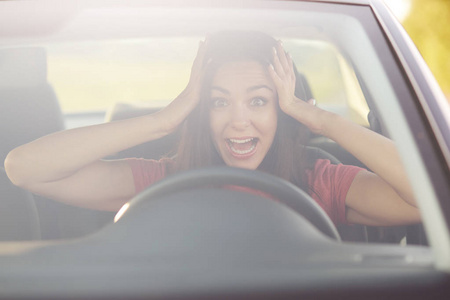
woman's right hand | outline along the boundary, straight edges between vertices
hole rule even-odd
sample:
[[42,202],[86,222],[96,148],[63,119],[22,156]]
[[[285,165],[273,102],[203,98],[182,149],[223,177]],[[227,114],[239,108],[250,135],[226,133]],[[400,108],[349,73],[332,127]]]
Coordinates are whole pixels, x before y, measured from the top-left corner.
[[73,205],[97,209],[116,210],[135,194],[135,190],[133,178],[129,164],[123,160],[104,161],[102,158],[140,144],[163,137],[177,128],[197,105],[199,101],[200,91],[205,68],[204,61],[206,42],[200,42],[200,46],[192,68],[190,80],[184,91],[166,108],[157,113],[128,119],[57,132],[16,148],[9,153],[5,162],[5,168],[10,179],[14,184],[38,194]]
[[161,112],[164,116],[169,133],[170,132],[176,129],[186,118],[198,104],[200,99],[200,92],[207,64],[204,60],[207,47],[207,40],[203,41],[200,41],[196,57],[193,63],[189,81],[185,89],[165,108]]

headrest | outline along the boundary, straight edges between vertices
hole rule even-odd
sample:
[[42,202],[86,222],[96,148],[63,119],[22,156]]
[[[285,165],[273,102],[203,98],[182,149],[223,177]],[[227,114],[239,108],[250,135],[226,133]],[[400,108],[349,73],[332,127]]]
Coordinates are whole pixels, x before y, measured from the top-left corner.
[[46,53],[43,48],[33,47],[28,47],[26,48],[14,48],[0,49],[0,89],[26,87],[31,87],[47,83],[47,68]]

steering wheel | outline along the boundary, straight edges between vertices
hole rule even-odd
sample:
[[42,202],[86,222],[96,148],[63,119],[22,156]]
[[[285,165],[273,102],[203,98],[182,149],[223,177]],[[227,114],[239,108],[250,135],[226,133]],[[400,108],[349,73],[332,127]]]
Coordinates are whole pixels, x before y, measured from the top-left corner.
[[316,202],[306,193],[291,183],[278,177],[258,171],[226,167],[216,167],[214,168],[200,169],[183,172],[176,174],[156,183],[142,192],[129,202],[129,210],[139,209],[140,203],[149,201],[149,199],[155,199],[187,190],[191,190],[196,188],[228,186],[232,185],[246,187],[260,191],[271,195],[280,200],[278,204],[287,206],[305,218],[324,234],[340,242],[340,237],[336,228],[328,216]]

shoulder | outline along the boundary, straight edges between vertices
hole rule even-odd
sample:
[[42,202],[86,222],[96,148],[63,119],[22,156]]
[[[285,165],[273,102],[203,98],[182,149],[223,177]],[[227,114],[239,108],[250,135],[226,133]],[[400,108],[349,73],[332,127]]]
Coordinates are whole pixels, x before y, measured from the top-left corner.
[[308,183],[310,184],[316,181],[324,181],[337,180],[339,181],[348,180],[352,181],[353,179],[359,171],[364,170],[361,168],[356,166],[339,164],[333,164],[327,159],[317,159],[315,163],[313,168],[307,169],[306,172],[308,179]]
[[174,159],[164,158],[159,160],[138,158],[128,158],[126,160],[130,167],[133,175],[135,186],[136,194],[143,190],[147,187],[155,182],[165,178],[170,171],[173,167],[174,163]]
[[359,167],[355,166],[339,164],[332,164],[328,159],[318,159],[315,163],[314,168],[308,169],[306,171],[308,186],[308,192],[311,196],[328,214],[335,223],[346,223],[345,212],[345,199],[349,188],[357,174],[363,169]]

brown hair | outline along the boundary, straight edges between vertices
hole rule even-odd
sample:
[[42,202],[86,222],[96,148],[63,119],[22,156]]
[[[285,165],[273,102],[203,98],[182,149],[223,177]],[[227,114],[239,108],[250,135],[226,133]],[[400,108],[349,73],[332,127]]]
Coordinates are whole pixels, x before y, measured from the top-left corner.
[[[247,60],[257,61],[265,67],[272,63],[272,48],[276,45],[277,41],[269,35],[259,32],[230,31],[217,33],[208,37],[208,47],[205,57],[205,61],[211,61],[208,64],[202,89],[200,103],[185,121],[181,129],[181,138],[178,147],[174,172],[220,165],[225,164],[214,146],[210,136],[208,99],[210,91],[210,86],[213,76],[219,67],[228,62]],[[273,143],[266,156],[257,169],[278,176],[291,182],[302,188],[307,187],[304,181],[305,163],[304,146],[309,136],[309,132],[306,127],[283,112],[278,107],[278,118],[277,129]],[[304,80],[295,69],[297,77],[295,94],[300,99],[307,100],[309,90],[305,90]]]

